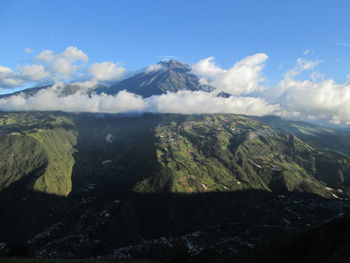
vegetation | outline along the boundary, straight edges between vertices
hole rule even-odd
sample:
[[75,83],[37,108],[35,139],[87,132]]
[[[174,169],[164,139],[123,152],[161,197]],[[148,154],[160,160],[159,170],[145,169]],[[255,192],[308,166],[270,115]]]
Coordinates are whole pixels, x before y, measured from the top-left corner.
[[[175,259],[185,250],[191,259],[194,254],[203,255],[204,251],[241,251],[296,228],[319,224],[349,210],[346,201],[349,197],[350,157],[344,152],[336,152],[321,147],[325,128],[314,126],[310,127],[301,123],[270,124],[268,120],[240,115],[219,114],[209,115],[176,115],[172,114],[132,116],[100,114],[67,114],[61,113],[19,112],[15,113],[0,113],[0,149],[2,156],[0,163],[0,243],[4,251],[12,244],[24,244],[32,249],[34,256],[58,258],[63,257],[93,257],[101,255],[113,258],[133,257],[138,258],[151,258],[156,260]],[[288,128],[293,124],[301,128],[296,131]]]
[[21,179],[25,177],[31,177],[30,181],[35,191],[43,192],[53,194],[67,196],[71,190],[71,176],[74,159],[72,155],[74,151],[73,147],[76,143],[76,135],[73,122],[68,118],[56,115],[20,113],[14,113],[12,114],[3,114],[1,119],[0,150],[2,153],[2,162],[0,162],[0,189],[5,188]]
[[233,191],[247,189],[258,189],[270,191],[282,190],[314,193],[326,197],[332,197],[333,192],[325,187],[342,188],[347,190],[350,173],[350,159],[346,156],[327,151],[320,150],[293,135],[277,130],[249,117],[233,115],[183,116],[172,115],[164,117],[155,129],[157,164],[157,172],[150,177],[138,183],[135,187],[135,191],[144,192],[164,191],[183,192]]

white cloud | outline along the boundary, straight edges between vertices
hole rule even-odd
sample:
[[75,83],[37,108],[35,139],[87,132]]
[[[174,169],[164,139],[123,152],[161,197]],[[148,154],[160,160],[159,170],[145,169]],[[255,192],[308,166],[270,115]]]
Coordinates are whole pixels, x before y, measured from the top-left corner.
[[0,82],[1,88],[7,88],[19,86],[24,84],[23,80],[13,77],[9,78],[6,78],[1,80]]
[[37,65],[33,64],[35,65],[19,66],[16,72],[9,68],[2,66],[0,66],[0,88],[6,88],[17,87],[23,85],[27,82],[38,81],[43,79],[49,76],[49,73],[45,71],[44,67],[40,65]]
[[346,42],[338,42],[337,45],[346,47],[350,47],[350,43]]
[[255,91],[261,90],[263,88],[259,85],[264,79],[262,76],[263,62],[265,62],[268,57],[265,53],[259,53],[247,57],[234,64],[234,66],[228,69],[223,69],[215,65],[213,56],[200,61],[192,66],[193,72],[200,78],[202,83],[209,84],[216,87],[221,91],[234,95],[249,94]]
[[44,50],[35,57],[35,60],[48,63],[52,62],[55,58],[55,56],[53,52],[54,51],[48,50]]
[[318,65],[322,62],[318,60],[316,61],[309,60],[301,58],[298,58],[296,62],[296,66],[285,73],[285,78],[291,78],[301,74],[302,73],[307,70],[311,70],[318,66]]
[[28,54],[32,54],[34,51],[33,50],[29,48],[25,48],[24,51],[24,52]]
[[0,66],[0,79],[7,78],[12,76],[13,72],[10,68],[2,66]]
[[205,59],[204,59],[193,65],[192,64],[192,69],[196,75],[200,76],[199,77],[208,79],[209,81],[213,81],[219,76],[217,75],[222,75],[222,74],[227,72],[227,70],[222,69],[216,66],[215,61],[214,63],[215,58],[213,57],[209,57]]
[[2,99],[0,99],[0,109],[7,111],[55,111],[78,112],[105,112],[109,113],[130,112],[136,112],[141,111],[145,108],[145,104],[142,98],[134,94],[123,91],[119,92],[118,94],[113,96],[104,94],[100,95],[93,94],[90,96],[86,94],[77,93],[67,96],[60,96],[56,87],[49,89],[41,90],[35,95],[26,97],[22,94]]
[[69,60],[74,61],[81,60],[85,62],[89,61],[88,60],[88,56],[81,50],[80,51],[77,47],[73,47],[72,46],[68,47],[61,53],[62,57],[63,57]]
[[77,66],[75,65],[70,61],[64,58],[59,58],[55,60],[54,60],[52,64],[50,70],[51,68],[52,73],[55,77],[55,79],[61,79],[59,80],[67,79],[75,73],[77,69]]
[[89,69],[90,73],[92,74],[94,79],[98,81],[104,81],[108,82],[109,81],[113,81],[117,80],[121,78],[125,72],[125,68],[121,67],[119,63],[106,62],[102,62],[100,63],[96,63],[91,65]]
[[285,92],[278,101],[283,105],[286,110],[300,112],[300,118],[304,118],[309,115],[311,115],[315,118],[333,120],[334,123],[346,123],[350,121],[350,84],[345,84],[341,85],[336,83],[333,79],[327,79],[322,81],[302,80],[297,80],[290,78],[284,80],[279,84]]
[[86,54],[81,50],[76,47],[71,46],[66,48],[63,52],[55,54],[52,50],[44,50],[35,57],[35,61],[43,63],[52,76],[54,80],[64,80],[69,78],[74,75],[79,68],[79,62],[87,62],[88,58]]
[[295,79],[301,74],[308,70],[314,69],[320,62],[301,59],[298,58],[296,67],[286,72],[285,77],[273,90],[278,97],[276,100],[284,107],[286,116],[292,112],[298,112],[298,118],[311,120],[322,119],[328,120],[335,124],[348,124],[350,121],[350,83],[338,84],[334,79],[327,79],[317,72],[311,72],[309,76],[303,79]]
[[31,81],[38,81],[43,79],[49,77],[50,74],[48,73],[42,65],[33,64],[33,65],[22,66],[18,67],[18,71],[19,73],[22,77]]
[[318,60],[318,61],[307,60],[302,58],[298,58],[297,61],[297,67],[302,70],[311,70],[313,69],[321,63],[322,62]]
[[83,89],[86,90],[92,89],[96,87],[98,84],[98,82],[94,80],[87,80],[89,81],[75,82],[71,83],[70,85],[74,86],[78,86]]
[[146,72],[147,73],[148,73],[160,70],[161,68],[162,70],[162,65],[160,64],[153,64],[155,65],[151,65],[147,67]]
[[[40,85],[45,82],[62,82],[81,81],[79,82],[93,81],[97,85],[99,81],[104,82],[112,81],[120,79],[126,70],[118,63],[107,62],[95,63],[91,65],[88,64],[88,56],[81,50],[74,46],[70,46],[58,54],[51,50],[45,50],[36,55],[33,59],[34,63],[27,65],[18,65],[15,70],[4,66],[0,66],[0,89],[8,89],[23,86],[27,84],[36,85]],[[25,52],[30,53],[33,51],[26,47]]]
[[[263,52],[245,58],[237,62],[230,68],[224,69],[216,65],[213,57],[208,57],[191,66],[193,71],[199,78],[201,82],[215,86],[220,90],[234,95],[228,98],[217,97],[214,93],[183,91],[176,93],[169,93],[144,99],[137,95],[124,91],[116,95],[96,94],[88,95],[89,92],[101,82],[108,82],[120,79],[126,71],[119,63],[106,62],[96,63],[90,65],[86,64],[88,58],[84,52],[75,47],[68,47],[60,54],[46,49],[35,57],[36,64],[18,66],[16,70],[0,65],[0,88],[16,87],[29,83],[38,83],[49,80],[63,83],[46,90],[41,90],[36,95],[27,97],[20,95],[0,100],[0,110],[58,110],[72,112],[147,112],[192,114],[207,113],[238,113],[252,115],[258,115],[275,114],[294,119],[313,120],[323,119],[335,124],[350,124],[350,77],[342,84],[324,76],[315,70],[322,61],[301,58],[297,59],[295,67],[285,72],[280,82],[272,87],[262,86],[264,63],[268,57]],[[82,88],[79,92],[65,97],[60,96],[60,88],[66,80],[77,80],[72,85],[77,85]],[[161,65],[156,64],[148,67],[145,72],[150,72],[161,69]]]
[[13,72],[13,70],[7,67],[1,66],[0,67],[0,88],[5,88],[22,85],[23,84],[23,80],[19,78],[16,77],[15,72]]
[[218,97],[211,93],[200,91],[180,91],[176,93],[169,93],[157,96],[153,96],[145,99],[148,106],[147,110],[150,112],[163,113],[199,114],[204,113],[231,113],[253,115],[258,115],[258,116],[277,113],[279,110],[279,105],[271,105],[262,99],[261,98],[245,97],[230,97],[228,98]]
[[313,53],[315,51],[312,49],[307,49],[305,50],[304,50],[303,54],[306,55]]
[[181,91],[177,93],[171,93],[145,98],[126,91],[120,91],[117,95],[95,94],[90,95],[80,92],[65,96],[60,96],[60,89],[64,84],[60,83],[49,89],[41,90],[36,94],[32,96],[25,96],[21,94],[2,99],[0,99],[0,110],[11,111],[55,111],[78,112],[105,112],[110,113],[133,112],[174,113],[190,114],[209,113],[232,113],[254,115],[261,115],[278,113],[280,109],[279,105],[271,105],[262,99],[249,97],[231,97],[229,98],[217,97],[213,94],[201,91],[191,92],[193,91]]

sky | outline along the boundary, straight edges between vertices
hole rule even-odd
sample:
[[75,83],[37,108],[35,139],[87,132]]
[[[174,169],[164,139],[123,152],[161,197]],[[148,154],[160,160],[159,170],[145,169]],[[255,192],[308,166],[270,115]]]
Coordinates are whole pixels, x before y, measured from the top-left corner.
[[[130,0],[126,1],[104,0],[76,0],[72,1],[60,0],[41,1],[37,0],[2,0],[0,4],[0,75],[0,93],[6,93],[39,84],[66,80],[103,82],[116,81],[124,76],[153,64],[165,57],[174,58],[193,65],[195,73],[205,81],[222,87],[223,90],[231,90],[234,96],[258,97],[273,105],[282,103],[283,109],[293,116],[293,107],[309,118],[314,118],[314,111],[322,112],[335,122],[344,115],[349,114],[345,121],[350,123],[350,110],[342,113],[345,102],[339,103],[336,114],[329,114],[318,106],[305,110],[306,105],[299,105],[294,98],[298,95],[308,97],[310,92],[330,90],[335,98],[348,98],[348,85],[350,70],[350,19],[349,15],[350,5],[349,0],[284,0],[180,0],[176,1],[158,0]],[[265,87],[278,87],[279,92],[288,90],[290,94],[277,101],[271,98],[272,90],[261,93],[261,85]],[[250,57],[254,57],[248,62],[248,72],[243,69],[230,71],[234,66]],[[251,87],[248,93],[245,86]]]
[[0,30],[3,41],[0,41],[0,63],[11,68],[31,58],[30,54],[23,53],[25,48],[29,48],[36,53],[48,49],[58,52],[69,46],[76,46],[88,54],[91,61],[121,61],[128,70],[136,70],[156,62],[163,56],[175,56],[184,61],[192,63],[209,56],[214,56],[221,66],[228,67],[241,58],[255,53],[264,52],[270,57],[266,70],[272,80],[275,74],[289,66],[308,49],[314,51],[309,56],[326,62],[321,66],[322,72],[340,81],[344,79],[350,64],[350,21],[349,16],[350,2],[346,0],[287,0],[283,1],[275,0],[180,0],[176,1],[158,0],[131,0],[125,1],[103,0],[76,0],[72,1],[62,0],[45,1],[41,0],[2,0],[0,8]]

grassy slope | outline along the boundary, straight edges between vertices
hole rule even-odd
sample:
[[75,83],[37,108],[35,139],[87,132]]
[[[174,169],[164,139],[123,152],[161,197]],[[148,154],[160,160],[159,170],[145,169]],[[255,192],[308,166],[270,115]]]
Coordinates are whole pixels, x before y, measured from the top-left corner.
[[[100,149],[102,141],[95,142],[93,138],[99,133],[108,134],[108,123],[104,123],[100,131],[92,127],[86,129],[80,136],[86,137],[85,144],[92,149],[91,155],[83,156],[79,161],[85,162],[87,167],[91,166],[94,174],[113,174],[114,168],[127,172],[128,176],[124,176],[119,180],[129,180],[134,186],[134,190],[138,192],[193,192],[226,191],[249,189],[301,191],[315,193],[325,197],[332,197],[332,192],[326,186],[347,188],[350,184],[350,159],[343,155],[321,150],[294,136],[249,117],[237,115],[195,115],[191,116],[171,115],[163,115],[160,120],[156,118],[122,121],[117,125],[119,130],[113,138],[120,146],[110,148],[108,143]],[[14,113],[5,118],[0,116],[0,127],[5,128],[5,135],[0,137],[2,150],[5,162],[0,162],[0,189],[35,171],[43,174],[36,174],[33,189],[40,192],[66,196],[72,191],[71,175],[74,162],[73,154],[77,136],[73,123],[66,115],[44,114]],[[146,159],[151,163],[155,161],[155,169],[143,175],[135,168]],[[117,167],[107,165],[101,170],[100,163],[114,155],[112,161]],[[9,126],[13,130],[6,130]]]
[[349,186],[350,170],[350,159],[345,156],[325,151],[321,151],[298,138],[280,130],[272,128],[258,121],[248,117],[236,115],[183,116],[167,115],[155,130],[155,135],[157,139],[157,147],[156,152],[158,164],[158,170],[154,175],[140,182],[134,187],[137,192],[155,192],[160,191],[183,192],[233,191],[247,189],[260,189],[269,191],[280,190],[307,192],[318,194],[325,197],[331,197],[333,193],[326,189],[326,183],[333,187]]
[[74,151],[73,147],[76,142],[76,134],[73,129],[73,123],[67,118],[60,116],[40,114],[14,113],[0,119],[0,129],[4,135],[0,135],[0,150],[2,154],[0,165],[0,189],[5,188],[17,181],[27,176],[32,176],[33,189],[37,191],[64,196],[68,195],[72,188],[71,179],[72,168],[74,163],[74,159],[72,155]]
[[[262,210],[267,209],[278,218],[276,211],[264,206],[263,195],[271,195],[281,190],[315,193],[330,198],[337,190],[328,190],[326,186],[345,189],[349,184],[349,158],[343,155],[321,150],[286,132],[269,126],[249,117],[237,115],[158,115],[131,117],[106,116],[99,118],[90,114],[75,115],[36,113],[12,113],[6,120],[0,129],[3,133],[0,140],[11,139],[6,159],[14,152],[18,157],[17,165],[28,158],[29,162],[19,166],[28,169],[27,173],[20,169],[22,178],[35,176],[29,185],[42,192],[64,195],[70,190],[71,168],[74,163],[72,191],[68,198],[46,201],[51,195],[39,194],[22,202],[22,195],[18,199],[18,203],[8,202],[8,216],[14,215],[13,225],[0,233],[2,237],[17,234],[20,241],[24,230],[28,230],[24,238],[28,238],[54,223],[60,216],[64,219],[61,230],[55,230],[54,235],[40,241],[43,246],[53,240],[61,240],[61,243],[52,243],[47,251],[58,251],[62,256],[77,245],[80,256],[108,254],[113,249],[137,241],[141,238],[153,238],[163,235],[177,235],[200,229],[207,226],[240,219],[241,211],[248,209],[259,217]],[[91,240],[79,243],[83,234]],[[93,242],[101,239],[101,251]],[[252,209],[247,200],[261,209]],[[77,150],[73,159],[73,145]],[[75,208],[68,211],[66,205]],[[0,223],[7,225],[5,218]],[[21,230],[14,233],[14,227]],[[19,226],[26,222],[22,230]],[[10,134],[19,131],[20,135]],[[17,170],[14,163],[12,169]]]

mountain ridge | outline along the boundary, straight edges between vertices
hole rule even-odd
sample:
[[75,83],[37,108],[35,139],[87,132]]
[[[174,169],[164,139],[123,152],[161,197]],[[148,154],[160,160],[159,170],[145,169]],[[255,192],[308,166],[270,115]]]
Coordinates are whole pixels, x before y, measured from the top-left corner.
[[197,90],[210,91],[216,89],[208,85],[204,85],[200,83],[199,78],[192,73],[190,66],[175,60],[164,60],[157,63],[152,70],[148,70],[121,81],[109,87],[101,89],[97,89],[96,92],[99,93],[115,94],[120,91],[125,90],[146,97],[163,94],[169,92],[177,92],[182,90],[199,91]]

